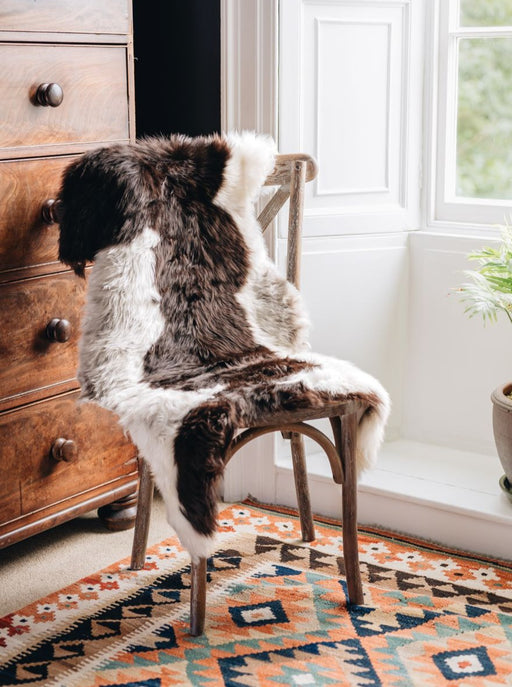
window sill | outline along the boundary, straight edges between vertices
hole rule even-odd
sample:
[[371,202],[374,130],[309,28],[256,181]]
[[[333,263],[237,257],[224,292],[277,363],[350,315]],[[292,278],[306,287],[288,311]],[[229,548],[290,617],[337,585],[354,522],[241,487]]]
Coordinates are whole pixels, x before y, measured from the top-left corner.
[[[512,525],[512,504],[501,491],[498,482],[503,472],[497,456],[479,454],[402,439],[384,444],[377,467],[362,477],[359,486],[358,521],[362,524],[374,525],[437,541],[452,547],[500,558],[512,559],[510,536]],[[339,488],[333,485],[328,462],[322,454],[308,455],[308,468],[313,506],[315,512],[336,517],[341,517]],[[288,505],[295,505],[293,490],[293,480],[291,473],[291,461],[282,458],[278,464],[278,501],[286,500]]]
[[384,445],[376,468],[362,477],[360,483],[360,490],[368,493],[379,492],[388,492],[407,500],[421,501],[443,510],[469,514],[487,520],[512,525],[512,505],[501,491],[498,482],[503,472],[497,456],[491,456],[402,439]]

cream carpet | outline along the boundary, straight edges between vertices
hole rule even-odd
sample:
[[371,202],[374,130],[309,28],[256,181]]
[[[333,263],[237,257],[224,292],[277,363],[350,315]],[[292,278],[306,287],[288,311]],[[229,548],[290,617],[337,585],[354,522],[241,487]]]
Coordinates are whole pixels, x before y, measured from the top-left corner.
[[[110,532],[106,530],[94,511],[6,548],[0,550],[0,617],[19,609],[34,601],[101,569],[120,559],[130,556],[133,536],[133,529],[120,532]],[[163,503],[159,496],[155,493],[148,544],[152,545],[172,536],[174,532],[166,522]]]

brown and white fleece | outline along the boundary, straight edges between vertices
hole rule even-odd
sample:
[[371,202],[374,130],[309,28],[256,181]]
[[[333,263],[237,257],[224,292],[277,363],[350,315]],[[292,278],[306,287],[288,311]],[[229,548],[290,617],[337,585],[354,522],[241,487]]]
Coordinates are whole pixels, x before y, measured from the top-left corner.
[[358,469],[373,464],[389,412],[389,397],[378,381],[348,363],[308,352],[307,321],[298,291],[280,275],[267,253],[252,204],[274,164],[275,144],[270,138],[247,133],[193,139],[181,136],[147,139],[131,145],[112,146],[87,153],[67,168],[61,189],[60,258],[82,276],[87,261],[94,261],[83,320],[78,374],[83,397],[115,412],[150,466],[157,485],[164,498],[168,520],[194,559],[209,554],[215,529],[216,509],[215,485],[223,470],[223,452],[236,431],[273,411],[319,406],[327,399],[361,398],[371,406],[360,422],[358,438]]

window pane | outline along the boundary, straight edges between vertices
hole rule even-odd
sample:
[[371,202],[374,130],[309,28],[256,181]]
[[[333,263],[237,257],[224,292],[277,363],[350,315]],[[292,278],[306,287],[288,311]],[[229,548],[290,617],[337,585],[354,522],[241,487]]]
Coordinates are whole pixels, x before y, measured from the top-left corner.
[[512,198],[512,38],[501,37],[497,38],[477,38],[459,39],[459,68],[457,125],[456,192],[458,196],[507,200]]
[[512,0],[460,0],[460,26],[499,26],[512,25]]

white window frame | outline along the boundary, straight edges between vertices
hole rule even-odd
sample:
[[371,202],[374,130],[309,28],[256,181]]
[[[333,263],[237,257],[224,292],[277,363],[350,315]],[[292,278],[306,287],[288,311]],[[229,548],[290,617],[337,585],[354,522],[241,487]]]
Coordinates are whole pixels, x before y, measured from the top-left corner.
[[430,176],[427,191],[427,224],[430,229],[470,234],[477,233],[481,234],[483,229],[491,234],[497,234],[500,226],[509,221],[512,214],[512,201],[472,199],[455,196],[455,170],[457,111],[458,38],[489,36],[512,37],[512,29],[499,27],[475,28],[471,27],[457,28],[460,0],[435,0],[431,7],[430,27],[431,31],[431,51],[430,71],[427,67],[426,80],[431,94],[430,125],[426,134],[426,151],[430,150]]

